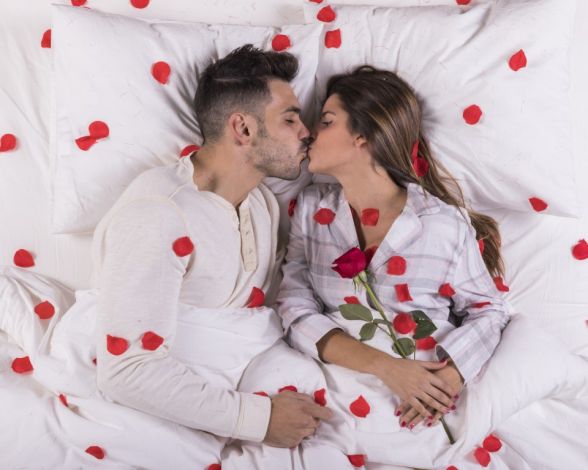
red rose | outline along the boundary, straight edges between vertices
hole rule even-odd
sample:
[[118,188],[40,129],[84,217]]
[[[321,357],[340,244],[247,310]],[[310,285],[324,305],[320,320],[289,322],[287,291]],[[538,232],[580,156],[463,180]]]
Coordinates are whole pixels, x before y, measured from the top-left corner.
[[364,271],[367,265],[366,255],[363,251],[356,247],[354,247],[333,262],[332,270],[333,269],[342,276],[340,277],[352,279],[363,271]]

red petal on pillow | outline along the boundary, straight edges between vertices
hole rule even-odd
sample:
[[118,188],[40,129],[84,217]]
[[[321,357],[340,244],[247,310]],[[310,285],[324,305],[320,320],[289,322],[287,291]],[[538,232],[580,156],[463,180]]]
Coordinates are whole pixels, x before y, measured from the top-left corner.
[[415,340],[416,349],[419,350],[430,350],[436,347],[437,342],[434,337],[430,336],[424,338]]
[[173,250],[177,256],[182,257],[189,255],[193,252],[195,247],[193,243],[189,237],[185,236],[186,237],[181,237],[175,240],[172,246]]
[[90,149],[96,142],[96,138],[89,136],[82,136],[84,137],[77,138],[75,141],[77,145],[81,150],[86,151]]
[[30,361],[30,356],[25,356],[16,358],[12,362],[11,366],[14,372],[21,374],[33,371],[33,367]]
[[581,239],[572,249],[572,253],[574,257],[575,258],[579,260],[584,260],[588,258],[588,244],[585,239]]
[[451,297],[455,295],[455,291],[450,284],[451,283],[445,283],[439,287],[439,291],[438,291],[441,296],[447,297]]
[[288,206],[288,213],[289,217],[291,217],[295,214],[294,213],[297,203],[297,199],[291,199]]
[[291,47],[291,43],[290,39],[287,35],[281,34],[277,34],[272,40],[272,47],[274,51],[280,52],[285,50]]
[[347,455],[348,460],[349,460],[352,465],[353,466],[357,468],[361,467],[365,465],[365,459],[363,454],[355,454],[353,455]]
[[328,48],[339,48],[341,45],[342,40],[341,39],[341,32],[340,28],[335,30],[327,31],[325,35],[324,43],[327,49]]
[[489,453],[484,449],[479,447],[474,451],[474,456],[477,461],[480,465],[484,467],[488,466],[491,460],[491,457]]
[[216,463],[209,465],[206,470],[222,470],[221,464],[217,463]]
[[89,133],[91,138],[98,139],[105,138],[109,136],[109,127],[105,122],[101,121],[93,121],[89,126]]
[[34,307],[34,311],[39,317],[39,318],[43,320],[51,318],[55,314],[55,309],[51,302],[45,301],[38,304]]
[[26,268],[31,267],[35,265],[34,260],[32,254],[28,251],[24,249],[20,249],[15,252],[13,259],[14,264],[19,267]]
[[292,385],[289,385],[282,387],[279,389],[278,388],[278,393],[281,393],[285,391],[290,391],[297,392],[298,390],[296,386]]
[[425,159],[421,157],[417,157],[417,158],[412,160],[413,169],[415,173],[419,178],[423,177],[428,173],[429,169],[429,164]]
[[171,71],[169,64],[164,61],[159,61],[152,64],[151,73],[155,80],[162,84],[167,84],[168,82]]
[[344,297],[344,301],[348,304],[362,304],[356,296],[347,296],[349,297]]
[[483,448],[489,452],[497,452],[502,446],[502,444],[499,438],[492,434],[485,438],[483,442]]
[[365,249],[364,251],[366,258],[366,266],[368,266],[370,264],[371,260],[376,252],[378,247],[377,246],[373,246]]
[[379,210],[374,208],[363,209],[361,215],[361,224],[368,226],[373,226],[377,225],[379,218]]
[[522,49],[510,57],[509,62],[509,66],[513,71],[517,71],[527,66],[527,58],[523,50]]
[[318,4],[322,3],[323,0],[308,0],[311,2]]
[[365,400],[363,396],[360,395],[357,399],[350,404],[349,408],[352,414],[358,417],[365,418],[370,412],[370,407],[369,403]]
[[508,286],[504,284],[503,279],[500,277],[498,276],[493,278],[494,281],[497,289],[502,292],[507,292],[510,290]]
[[313,217],[316,222],[322,225],[327,225],[331,223],[332,223],[335,218],[336,214],[331,210],[327,208],[321,208],[315,213]]
[[548,207],[547,203],[541,199],[536,197],[532,197],[528,199],[532,207],[535,211],[540,212],[544,210]]
[[265,299],[265,295],[263,291],[257,287],[253,287],[250,295],[247,301],[247,305],[245,305],[249,308],[254,308],[263,306]]
[[139,9],[145,8],[149,5],[149,1],[151,0],[131,0],[131,2],[132,6]]
[[447,466],[446,470],[458,470],[458,468],[452,465],[448,467]]
[[107,350],[112,354],[117,356],[123,354],[128,348],[128,341],[124,338],[107,335]]
[[43,34],[41,42],[41,47],[44,48],[51,48],[51,29],[47,29]]
[[482,255],[483,253],[485,248],[485,244],[483,239],[479,239],[478,242],[479,250]]
[[95,356],[92,360],[93,364],[96,365],[97,363],[97,359]]
[[467,5],[472,1],[470,0],[456,0],[456,3],[459,5]]
[[71,0],[71,4],[74,6],[81,6],[85,4],[86,2],[86,0]]
[[483,113],[481,109],[478,105],[472,105],[468,107],[463,111],[463,117],[466,123],[470,125],[474,125],[478,123]]
[[105,457],[105,453],[103,449],[101,447],[97,446],[90,446],[84,451],[87,453],[91,455],[97,459],[102,459]]
[[413,318],[410,314],[404,313],[398,313],[394,318],[392,323],[394,328],[398,333],[403,334],[408,334],[412,333],[415,329],[417,325]]
[[180,157],[185,157],[192,154],[194,152],[196,152],[200,150],[200,146],[194,144],[190,144],[183,148],[180,154]]
[[331,22],[335,20],[336,16],[335,12],[334,11],[331,7],[332,6],[327,6],[325,7],[324,7],[318,12],[317,17],[318,20],[324,22]]
[[254,392],[254,394],[261,396],[267,397],[269,396],[266,392],[262,391],[257,391],[259,392]]
[[144,349],[153,351],[160,347],[163,342],[164,338],[151,331],[147,331],[149,332],[144,333],[141,339],[142,345]]
[[481,308],[487,305],[489,305],[492,303],[487,301],[486,302],[482,302],[471,304],[470,308]]
[[64,394],[60,394],[59,396],[59,400],[67,407],[68,407],[68,404],[66,396]]
[[315,403],[319,404],[321,406],[326,406],[327,403],[326,398],[326,390],[327,389],[324,388],[317,390],[313,393]]
[[398,301],[402,302],[409,301],[413,300],[410,294],[408,284],[395,284],[395,289]]
[[16,137],[12,134],[4,134],[0,139],[0,152],[4,152],[12,150],[16,148],[17,141]]
[[390,275],[403,275],[406,271],[406,261],[403,257],[399,256],[394,256],[389,259],[387,266],[387,273]]

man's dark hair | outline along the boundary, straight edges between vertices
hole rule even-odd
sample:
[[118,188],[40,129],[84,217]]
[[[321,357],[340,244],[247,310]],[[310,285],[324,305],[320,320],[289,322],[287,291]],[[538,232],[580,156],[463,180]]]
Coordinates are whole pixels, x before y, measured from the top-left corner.
[[208,143],[217,141],[222,135],[226,121],[232,112],[244,112],[254,115],[263,130],[265,129],[263,112],[271,97],[268,80],[274,78],[289,82],[296,76],[298,69],[298,60],[292,54],[283,52],[265,51],[258,49],[249,43],[234,50],[225,57],[210,64],[201,74],[194,100],[194,107],[204,141]]

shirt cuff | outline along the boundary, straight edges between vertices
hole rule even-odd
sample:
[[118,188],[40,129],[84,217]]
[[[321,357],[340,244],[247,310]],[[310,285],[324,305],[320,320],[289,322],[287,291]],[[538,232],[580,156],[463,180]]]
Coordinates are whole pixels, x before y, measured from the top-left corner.
[[435,350],[437,357],[440,362],[446,359],[451,359],[453,363],[464,380],[464,386],[474,378],[481,369],[480,364],[472,360],[470,360],[462,354],[452,351],[452,344],[445,345],[437,344]]
[[268,397],[247,393],[240,393],[241,399],[237,426],[232,437],[236,439],[258,442],[262,442],[267,434],[271,413],[271,399]]
[[290,327],[290,333],[287,338],[292,346],[305,354],[314,358],[320,361],[318,350],[316,345],[329,331],[343,328],[324,314],[313,312],[302,318]]

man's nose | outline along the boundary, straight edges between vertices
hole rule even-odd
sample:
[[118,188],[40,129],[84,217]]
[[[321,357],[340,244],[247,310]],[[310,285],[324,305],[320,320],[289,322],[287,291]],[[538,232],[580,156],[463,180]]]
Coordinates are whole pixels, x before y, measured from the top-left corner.
[[309,147],[316,138],[315,136],[311,134],[306,137],[305,136],[302,140],[305,146]]

